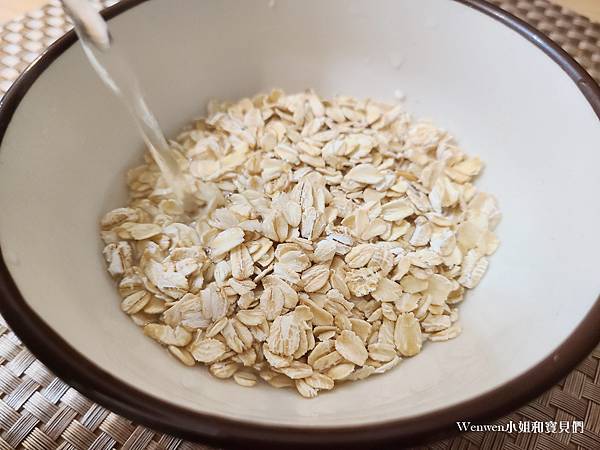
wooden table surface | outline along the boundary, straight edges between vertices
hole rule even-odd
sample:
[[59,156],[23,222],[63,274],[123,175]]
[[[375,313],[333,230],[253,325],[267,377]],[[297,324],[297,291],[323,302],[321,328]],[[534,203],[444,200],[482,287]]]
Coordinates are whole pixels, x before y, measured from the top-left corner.
[[[41,6],[46,3],[46,0],[0,0],[0,23],[7,21],[14,17]],[[600,0],[553,0],[555,3],[563,5],[600,23]]]

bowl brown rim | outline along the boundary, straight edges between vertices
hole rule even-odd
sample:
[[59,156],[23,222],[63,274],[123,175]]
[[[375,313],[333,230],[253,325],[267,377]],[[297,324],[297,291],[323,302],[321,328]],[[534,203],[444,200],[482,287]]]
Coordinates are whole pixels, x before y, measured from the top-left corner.
[[[436,440],[457,432],[456,421],[480,423],[494,419],[514,410],[554,385],[591,352],[600,340],[600,296],[579,325],[550,355],[524,373],[496,388],[464,402],[417,416],[365,425],[321,428],[262,425],[199,413],[167,402],[143,392],[111,375],[79,353],[64,340],[26,303],[10,274],[2,257],[0,250],[0,311],[10,326],[34,355],[52,370],[59,377],[94,401],[138,423],[182,438],[212,444],[245,447],[258,444],[262,448],[271,448],[283,445],[294,447],[303,445],[359,447],[364,448],[394,443],[396,447]],[[600,119],[600,88],[590,75],[563,50],[539,31],[514,16],[483,0],[453,0],[463,5],[472,8],[507,26],[539,48],[560,66],[573,79]],[[75,33],[71,30],[50,46],[24,71],[0,102],[0,144],[18,105],[38,76],[56,59],[77,40]],[[148,0],[125,0],[103,11],[104,18],[110,19]]]

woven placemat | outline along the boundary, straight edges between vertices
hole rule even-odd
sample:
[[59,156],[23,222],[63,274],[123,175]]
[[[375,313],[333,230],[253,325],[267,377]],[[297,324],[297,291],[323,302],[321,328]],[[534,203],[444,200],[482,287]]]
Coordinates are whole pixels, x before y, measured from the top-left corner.
[[[123,449],[175,450],[210,449],[206,446],[191,443],[138,426],[89,400],[55,376],[28,351],[0,317],[0,450],[26,449],[31,450],[100,450]],[[600,449],[600,345],[591,355],[563,380],[540,397],[496,423],[514,427],[514,432],[470,432],[430,445],[429,449],[582,449],[589,450]],[[551,37],[585,67],[596,80],[600,82],[600,25],[544,0],[492,0],[496,4],[525,20]],[[24,69],[50,44],[70,28],[58,0],[51,0],[47,6],[0,26],[0,97]],[[117,0],[96,1],[97,7],[113,5]]]

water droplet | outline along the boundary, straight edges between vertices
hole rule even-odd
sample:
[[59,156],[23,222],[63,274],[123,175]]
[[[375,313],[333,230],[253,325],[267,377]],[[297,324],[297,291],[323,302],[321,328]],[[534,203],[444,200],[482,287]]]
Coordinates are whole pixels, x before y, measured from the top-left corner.
[[438,22],[434,19],[431,18],[427,19],[425,23],[425,27],[430,30],[433,30],[437,28],[438,26]]
[[17,267],[20,265],[20,259],[16,253],[10,250],[4,250],[3,253],[3,257],[8,266]]
[[403,65],[404,61],[403,57],[400,54],[396,53],[391,53],[389,56],[389,60],[391,65],[394,69],[398,69]]
[[406,96],[404,92],[398,89],[397,88],[394,92],[394,96],[397,100],[401,101],[405,100]]
[[199,380],[196,378],[198,374],[191,374],[189,370],[184,370],[187,368],[183,367],[184,371],[185,371],[180,378],[180,382],[182,386],[186,388],[191,390],[195,390],[199,388],[199,383],[198,385]]

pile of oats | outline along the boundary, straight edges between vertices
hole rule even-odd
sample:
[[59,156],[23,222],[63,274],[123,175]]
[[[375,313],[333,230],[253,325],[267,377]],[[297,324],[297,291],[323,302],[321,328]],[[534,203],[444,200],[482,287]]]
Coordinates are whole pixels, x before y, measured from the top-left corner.
[[186,171],[186,182],[199,207],[191,216],[184,211],[173,196],[152,160],[129,171],[130,205],[107,213],[100,224],[108,270],[118,283],[122,310],[185,365],[205,364],[216,378],[232,378],[241,386],[253,386],[259,377],[275,387],[293,386],[303,397],[315,397],[320,390],[329,390],[342,381],[358,380],[390,370],[404,358],[419,354],[424,341],[445,341],[460,334],[457,306],[466,290],[478,285],[499,242],[493,232],[501,217],[494,197],[476,190],[472,181],[482,168],[481,160],[464,154],[447,133],[426,122],[413,122],[400,106],[340,96],[326,101],[311,92],[289,95],[276,91],[234,103],[209,104],[209,118],[198,120],[173,142],[173,150]]

